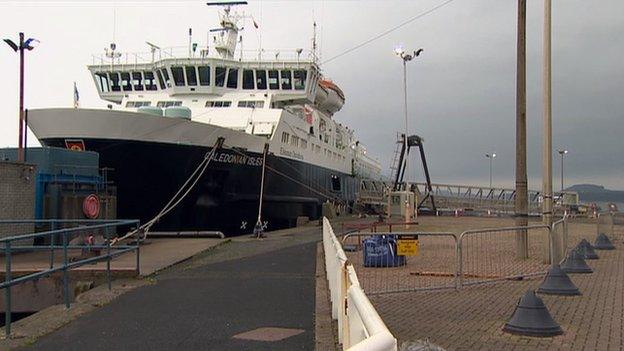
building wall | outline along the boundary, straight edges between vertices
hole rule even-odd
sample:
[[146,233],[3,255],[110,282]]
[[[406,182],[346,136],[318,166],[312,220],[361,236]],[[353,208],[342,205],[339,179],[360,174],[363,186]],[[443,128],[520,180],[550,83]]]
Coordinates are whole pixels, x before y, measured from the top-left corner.
[[[26,164],[4,161],[0,161],[0,220],[5,219],[34,219],[35,197],[35,184],[36,166],[30,164]],[[33,224],[23,225],[14,225],[0,224],[0,237],[5,237],[9,235],[33,233],[34,228]]]

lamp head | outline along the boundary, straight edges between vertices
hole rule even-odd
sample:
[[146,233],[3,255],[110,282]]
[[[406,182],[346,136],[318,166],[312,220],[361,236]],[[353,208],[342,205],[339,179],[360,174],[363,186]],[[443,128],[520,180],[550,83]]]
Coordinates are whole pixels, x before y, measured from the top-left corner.
[[395,46],[394,51],[395,54],[400,57],[404,57],[403,56],[405,53],[405,51],[402,44],[398,44],[400,45]]

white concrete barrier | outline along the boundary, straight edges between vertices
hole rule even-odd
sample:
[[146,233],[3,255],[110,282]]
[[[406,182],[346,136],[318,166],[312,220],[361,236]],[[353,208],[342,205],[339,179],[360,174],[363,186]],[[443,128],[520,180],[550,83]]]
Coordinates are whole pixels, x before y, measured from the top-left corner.
[[397,351],[397,341],[387,328],[360,286],[356,273],[352,265],[348,264],[346,256],[340,243],[336,237],[328,220],[323,217],[323,242],[326,270],[332,306],[332,317],[338,321],[338,337],[343,349],[351,351],[361,350],[374,351]]

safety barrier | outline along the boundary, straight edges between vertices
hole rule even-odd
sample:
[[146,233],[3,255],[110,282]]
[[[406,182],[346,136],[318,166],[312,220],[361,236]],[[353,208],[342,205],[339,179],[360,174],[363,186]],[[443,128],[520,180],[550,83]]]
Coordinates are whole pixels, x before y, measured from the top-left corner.
[[362,289],[354,269],[349,263],[340,243],[336,237],[328,220],[323,217],[323,242],[326,270],[332,306],[332,317],[338,321],[338,338],[344,350],[357,351],[361,350],[378,351],[397,351],[397,341],[387,328]]
[[568,226],[568,218],[566,214],[564,217],[552,223],[551,238],[551,245],[552,261],[555,262],[560,263],[564,260],[567,255],[568,251],[571,250],[574,244],[573,239],[569,237]]
[[[136,255],[136,270],[139,275],[139,245],[140,239],[137,231],[134,245],[111,245],[110,234],[119,227],[137,228],[139,224],[139,220],[0,220],[0,225],[11,226],[12,230],[26,226],[31,228],[46,226],[51,229],[33,233],[16,235],[0,238],[0,243],[3,247],[4,259],[6,267],[4,282],[0,283],[0,289],[5,289],[5,334],[7,338],[11,338],[11,320],[12,314],[11,287],[15,285],[45,277],[57,272],[62,272],[63,296],[66,308],[70,308],[69,270],[84,265],[106,260],[106,274],[109,291],[111,287],[111,275],[110,268],[111,260],[115,257],[128,252],[135,251]],[[49,269],[23,275],[14,278],[12,268],[13,256],[16,252],[49,251]],[[70,245],[71,237],[81,235],[88,237],[94,233],[103,233],[106,238],[104,245],[91,244],[87,245]],[[90,250],[90,252],[97,252],[96,256],[85,258],[75,258],[70,261],[69,250]],[[33,245],[35,239],[50,239],[49,245]],[[56,250],[61,250],[62,263],[55,263],[55,254]]]
[[463,286],[505,280],[515,279],[544,274],[549,267],[550,255],[550,227],[546,225],[533,225],[521,227],[511,227],[484,229],[464,231],[459,238],[459,285]]
[[[384,233],[350,233],[344,236],[342,240],[343,247],[347,250],[346,254],[361,278],[362,287],[369,295],[385,293],[453,288],[457,288],[457,237],[455,233],[447,232],[388,232]],[[397,258],[398,252],[393,252],[396,248],[396,243],[401,240],[418,238],[416,257],[403,257]],[[376,256],[375,262],[369,260],[365,265],[365,257],[367,250]],[[380,238],[382,245],[375,244],[375,238]],[[368,242],[368,248],[364,245]]]

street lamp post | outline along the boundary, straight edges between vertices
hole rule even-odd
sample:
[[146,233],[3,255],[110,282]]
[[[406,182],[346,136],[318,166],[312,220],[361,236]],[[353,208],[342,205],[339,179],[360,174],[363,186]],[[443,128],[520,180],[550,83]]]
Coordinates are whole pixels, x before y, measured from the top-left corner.
[[568,150],[564,149],[558,149],[557,152],[559,153],[561,160],[561,191],[563,194],[564,186],[564,155],[568,153]]
[[[404,144],[406,152],[405,158],[404,160],[405,164],[403,174],[407,175],[406,176],[406,191],[409,195],[409,190],[410,190],[408,178],[409,175],[408,170],[408,159],[407,155],[408,145],[408,111],[407,88],[407,77],[406,64],[422,53],[423,49],[421,48],[417,50],[413,51],[413,53],[408,53],[404,50],[402,46],[397,46],[394,50],[395,54],[402,59],[403,65],[403,79],[404,101],[405,126],[404,139]],[[409,197],[407,195],[405,206],[405,218],[406,222],[409,222],[411,218],[411,213]]]
[[489,159],[489,188],[492,189],[492,166],[493,160],[496,156],[496,153],[493,153],[489,154],[485,154],[485,157]]
[[18,149],[18,153],[17,162],[24,162],[24,144],[26,129],[24,125],[24,49],[31,51],[34,47],[30,44],[34,42],[38,42],[38,40],[31,38],[24,40],[24,32],[19,32],[19,45],[9,39],[4,39],[4,42],[12,48],[15,52],[19,52],[20,57],[19,84],[19,126]]

